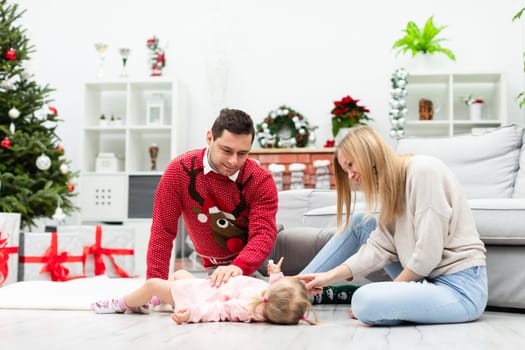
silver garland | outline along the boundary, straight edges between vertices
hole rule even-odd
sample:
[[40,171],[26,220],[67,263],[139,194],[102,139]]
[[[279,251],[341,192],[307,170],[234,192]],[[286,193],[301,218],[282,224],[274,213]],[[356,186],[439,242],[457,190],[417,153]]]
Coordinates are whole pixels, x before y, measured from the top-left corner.
[[396,139],[402,138],[405,134],[405,130],[404,128],[406,120],[407,110],[405,97],[407,93],[406,88],[408,81],[408,72],[403,68],[397,68],[394,72],[391,77],[392,88],[390,93],[391,93],[389,118],[392,126],[390,130],[390,136]]

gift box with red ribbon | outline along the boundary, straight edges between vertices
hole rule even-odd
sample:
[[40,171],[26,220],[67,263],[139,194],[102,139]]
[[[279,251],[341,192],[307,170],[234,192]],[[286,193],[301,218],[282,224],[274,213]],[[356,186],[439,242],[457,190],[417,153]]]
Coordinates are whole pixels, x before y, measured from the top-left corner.
[[81,225],[79,226],[69,225],[57,227],[58,232],[76,232],[80,234],[83,246],[84,264],[84,275],[89,276],[106,275],[110,277],[134,277],[135,258],[134,254],[135,234],[133,226],[117,225]]
[[85,277],[83,274],[83,249],[79,233],[66,233],[48,232],[42,233],[28,232],[20,234],[20,249],[18,279],[22,281],[39,280],[66,281],[77,278]]
[[18,275],[19,240],[19,234],[21,217],[19,213],[0,213],[0,287],[17,281]]

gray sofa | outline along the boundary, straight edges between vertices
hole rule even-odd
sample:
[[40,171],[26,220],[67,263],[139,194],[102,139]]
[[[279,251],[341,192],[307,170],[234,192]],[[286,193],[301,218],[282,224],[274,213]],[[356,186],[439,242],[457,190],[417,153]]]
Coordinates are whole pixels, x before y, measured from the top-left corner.
[[[433,155],[443,160],[451,169],[462,184],[474,215],[479,233],[487,248],[487,262],[489,293],[489,306],[504,308],[525,309],[525,161],[524,128],[514,125],[510,125],[476,135],[472,134],[443,138],[409,138],[400,140],[396,149],[401,153],[416,153]],[[335,232],[335,191],[306,189],[279,192],[278,222],[285,227],[279,234],[271,257],[275,259],[285,255],[284,272],[288,274],[298,273]],[[358,210],[364,209],[364,203],[358,202]]]

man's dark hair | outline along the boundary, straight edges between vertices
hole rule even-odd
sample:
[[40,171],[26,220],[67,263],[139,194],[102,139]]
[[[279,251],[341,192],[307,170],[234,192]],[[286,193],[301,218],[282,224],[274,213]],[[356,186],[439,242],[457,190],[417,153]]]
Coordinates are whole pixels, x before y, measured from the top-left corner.
[[241,134],[252,135],[252,143],[253,143],[255,132],[253,121],[251,117],[246,113],[240,110],[226,108],[221,110],[219,115],[214,122],[211,129],[212,133],[214,139],[219,139],[222,135],[224,130],[228,130],[230,133],[241,135]]

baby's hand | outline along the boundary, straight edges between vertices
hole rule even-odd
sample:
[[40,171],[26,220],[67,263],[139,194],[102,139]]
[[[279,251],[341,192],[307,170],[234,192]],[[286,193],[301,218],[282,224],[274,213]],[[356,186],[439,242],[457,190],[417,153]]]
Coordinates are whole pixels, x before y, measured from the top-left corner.
[[190,309],[186,308],[182,308],[173,312],[171,316],[172,320],[176,322],[177,324],[181,324],[186,322],[190,319],[191,313]]
[[276,265],[272,259],[271,258],[268,262],[267,269],[268,276],[269,275],[273,273],[279,273],[281,272],[281,268],[283,261],[284,257],[281,257],[278,263]]

